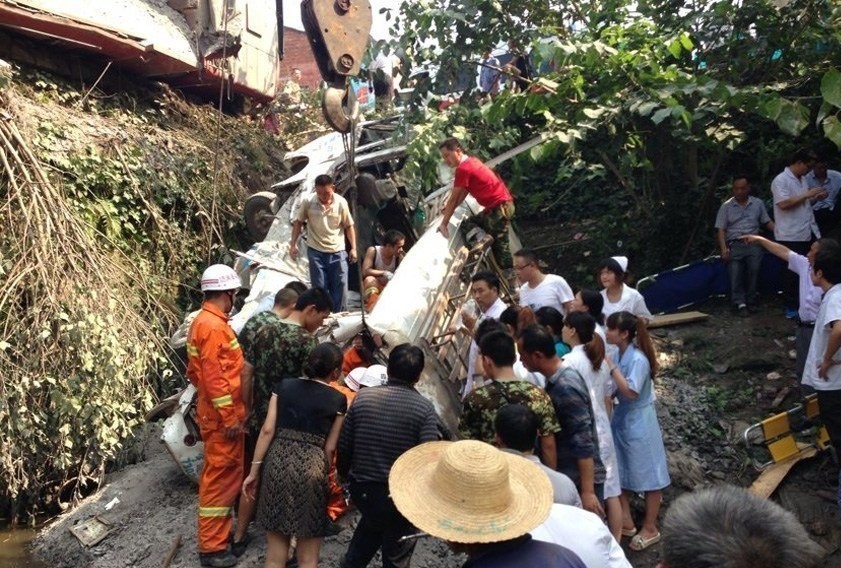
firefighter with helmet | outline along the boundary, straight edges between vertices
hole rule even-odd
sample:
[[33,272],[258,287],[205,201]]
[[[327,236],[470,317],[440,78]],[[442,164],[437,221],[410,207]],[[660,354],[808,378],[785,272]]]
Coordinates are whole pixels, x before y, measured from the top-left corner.
[[232,268],[219,263],[208,267],[202,275],[201,284],[204,300],[201,310],[190,327],[187,344],[188,363],[187,376],[197,390],[197,416],[204,445],[204,460],[199,482],[198,545],[201,567],[228,567],[236,565],[237,559],[228,548],[229,536],[233,525],[232,510],[237,499],[243,478],[245,405],[241,386],[241,375],[244,361],[242,352],[234,332],[228,323],[228,314],[233,309],[235,295],[240,285],[240,278]]

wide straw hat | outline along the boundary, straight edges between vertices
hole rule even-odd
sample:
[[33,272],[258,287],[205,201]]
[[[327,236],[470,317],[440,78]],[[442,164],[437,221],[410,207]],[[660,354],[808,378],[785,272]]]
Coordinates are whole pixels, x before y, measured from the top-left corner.
[[525,534],[539,525],[548,517],[553,499],[552,487],[547,475],[535,464],[521,457],[502,452],[484,442],[466,440],[455,442],[429,442],[410,449],[394,463],[389,476],[389,489],[396,507],[408,520],[421,530],[431,535],[448,541],[460,543],[487,543],[509,540]]

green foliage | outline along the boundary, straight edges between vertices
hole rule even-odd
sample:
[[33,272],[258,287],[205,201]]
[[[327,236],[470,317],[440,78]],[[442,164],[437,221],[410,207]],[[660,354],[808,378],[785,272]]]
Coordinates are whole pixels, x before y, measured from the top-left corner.
[[708,385],[703,387],[703,393],[702,400],[712,409],[721,414],[727,414],[746,407],[754,403],[756,399],[756,387],[747,382],[744,386],[738,387],[724,387],[716,385]]
[[0,112],[10,112],[38,161],[49,172],[50,186],[29,185],[26,168],[0,168],[0,208],[12,229],[0,233],[0,275],[4,282],[0,296],[0,436],[0,515],[7,518],[65,507],[99,484],[106,470],[121,459],[126,443],[156,399],[184,383],[175,372],[179,364],[164,339],[200,297],[194,285],[202,268],[220,249],[247,246],[239,219],[241,203],[250,190],[263,189],[284,176],[283,150],[275,139],[245,120],[220,116],[210,108],[189,104],[165,89],[85,95],[69,83],[45,73],[14,73],[10,88],[0,91]]
[[835,68],[831,68],[826,72],[821,81],[820,89],[824,102],[818,114],[817,123],[822,126],[824,135],[838,147],[841,148],[841,124],[839,121],[839,111],[841,111],[841,71]]
[[[540,217],[558,226],[556,258],[562,270],[579,269],[585,252],[594,257],[621,252],[632,257],[632,265],[639,273],[654,272],[714,251],[711,224],[720,201],[728,195],[727,178],[737,171],[747,171],[754,179],[755,193],[764,200],[771,178],[781,170],[787,154],[799,146],[815,145],[823,136],[841,142],[837,102],[841,100],[841,77],[831,65],[841,57],[838,29],[839,11],[835,4],[796,0],[779,9],[766,0],[748,0],[735,6],[729,0],[700,5],[674,0],[653,0],[633,6],[627,2],[562,3],[527,0],[516,4],[479,0],[402,3],[401,14],[407,33],[399,43],[416,63],[441,62],[441,74],[475,66],[483,50],[513,38],[532,48],[532,60],[541,77],[526,93],[503,92],[491,102],[478,105],[470,95],[437,116],[424,116],[419,130],[422,138],[411,148],[422,176],[428,176],[435,156],[431,138],[461,129],[472,153],[490,156],[540,134],[550,139],[506,165],[501,172],[518,197],[518,217]],[[581,231],[585,239],[570,239]]]
[[[115,313],[90,312],[72,307],[50,326],[29,334],[31,341],[26,345],[4,343],[0,358],[13,380],[3,381],[3,403],[0,407],[0,430],[6,443],[0,446],[0,465],[9,484],[6,490],[16,500],[25,499],[32,508],[42,499],[48,505],[55,505],[61,494],[56,492],[68,486],[74,490],[63,499],[74,496],[91,481],[95,484],[108,462],[116,457],[153,402],[154,386],[147,378],[149,373],[163,370],[148,368],[150,356],[159,346],[126,342],[116,305],[110,304]],[[50,372],[48,364],[39,364],[27,357],[27,352],[39,352],[42,348],[64,351],[63,361],[68,365],[64,373]],[[85,305],[85,295],[96,303],[97,292],[78,290],[80,305]]]

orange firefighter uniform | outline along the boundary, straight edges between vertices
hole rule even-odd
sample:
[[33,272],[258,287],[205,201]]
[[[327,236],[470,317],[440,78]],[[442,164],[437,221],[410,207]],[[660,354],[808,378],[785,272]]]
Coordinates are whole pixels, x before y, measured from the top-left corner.
[[243,424],[246,414],[241,389],[241,374],[244,362],[243,355],[235,334],[228,323],[228,317],[218,308],[212,304],[205,302],[190,328],[187,345],[188,359],[187,377],[198,390],[197,416],[204,445],[204,461],[199,482],[198,543],[201,554],[226,550],[232,526],[232,508],[238,497],[243,480],[244,464],[244,435],[241,430],[233,437],[226,436],[226,430]]
[[[328,516],[332,521],[336,521],[348,511],[349,507],[342,485],[338,482],[338,476],[335,464],[335,455],[330,468],[328,479],[328,485],[329,489],[328,494],[327,512]],[[349,388],[336,382],[330,382],[329,385],[346,396],[348,407],[352,403],[357,393]]]

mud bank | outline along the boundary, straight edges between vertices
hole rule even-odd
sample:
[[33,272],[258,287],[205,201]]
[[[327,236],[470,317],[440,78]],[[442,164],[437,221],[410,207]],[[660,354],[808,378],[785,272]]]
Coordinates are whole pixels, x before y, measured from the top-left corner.
[[[158,439],[160,431],[157,426],[149,426],[143,442],[147,459],[110,476],[102,490],[86,499],[73,511],[57,518],[39,534],[33,545],[33,554],[47,565],[57,568],[75,568],[160,567],[180,535],[181,544],[171,563],[172,568],[199,566],[196,550],[196,518],[197,496],[196,486],[180,472]],[[457,568],[465,559],[453,555],[443,544],[431,538],[419,541],[412,565],[424,568]],[[341,522],[343,529],[339,534],[325,539],[321,553],[321,565],[336,566],[346,550],[356,522],[356,515],[350,515]],[[96,545],[86,548],[70,532],[70,528],[96,516],[108,523],[112,529],[108,536]],[[254,540],[238,565],[244,568],[262,567],[265,559],[265,539],[258,529],[253,528]]]

